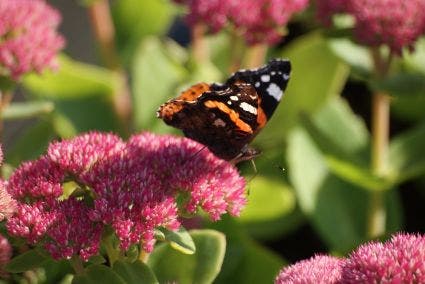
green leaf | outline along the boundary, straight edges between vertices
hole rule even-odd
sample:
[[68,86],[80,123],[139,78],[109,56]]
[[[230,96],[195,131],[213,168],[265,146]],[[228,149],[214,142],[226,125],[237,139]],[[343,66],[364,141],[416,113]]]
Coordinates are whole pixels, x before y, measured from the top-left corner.
[[91,265],[85,269],[84,273],[74,276],[72,283],[75,284],[101,284],[105,283],[112,284],[126,284],[126,281],[117,273],[112,269],[106,266],[102,265]]
[[381,81],[373,82],[372,87],[375,89],[387,92],[391,95],[395,97],[413,97],[423,95],[425,94],[425,74],[413,73],[399,73],[394,75],[393,75],[386,78]]
[[349,65],[350,65],[354,72],[362,78],[369,77],[372,72],[374,65],[371,58],[369,50],[365,47],[356,44],[348,38],[333,38],[328,41],[329,46],[333,53],[336,55]]
[[54,109],[54,103],[47,101],[30,101],[28,102],[20,102],[12,103],[5,108],[1,113],[3,120],[12,120],[28,118],[41,115],[43,114],[47,114],[51,113]]
[[[340,252],[347,252],[366,239],[366,230],[365,226],[366,222],[370,195],[368,191],[362,190],[361,188],[339,178],[333,174],[328,167],[326,159],[322,152],[305,130],[299,128],[292,132],[288,142],[288,161],[290,168],[289,172],[292,183],[296,191],[299,203],[302,210],[309,218],[312,223],[329,247]],[[399,227],[400,223],[396,224],[394,223],[400,220],[397,211],[395,215],[388,215],[388,222],[394,227]],[[388,197],[393,193],[390,190],[383,193],[388,200],[388,206],[393,205],[389,202],[398,202]]]
[[142,1],[136,0],[121,0],[119,1],[114,1],[112,5],[112,13],[116,29],[118,46],[124,55],[124,56],[128,62],[142,38],[151,35],[155,35],[156,36],[164,34],[168,29],[173,20],[173,17],[177,9],[167,1],[159,0],[146,0]]
[[278,272],[282,267],[284,263],[280,256],[271,250],[259,244],[248,236],[243,228],[233,218],[225,217],[220,222],[210,223],[211,227],[221,231],[226,235],[227,243],[226,253],[221,272],[214,283],[250,283],[273,283]]
[[41,119],[24,131],[14,142],[6,154],[6,160],[12,165],[16,166],[24,160],[29,160],[37,158],[40,155],[45,152],[48,144],[52,139],[56,137],[53,129],[52,124],[48,119]]
[[36,268],[37,268],[43,265],[43,263],[49,260],[49,258],[44,255],[38,250],[37,249],[33,249],[23,253],[15,257],[6,265],[6,269],[8,272],[15,273],[19,273]]
[[325,156],[326,163],[329,168],[334,174],[342,179],[366,189],[379,191],[382,190],[388,190],[393,187],[393,183],[383,178],[373,175],[371,171],[362,167],[356,165],[351,162],[352,161],[342,160],[332,156]]
[[390,167],[389,171],[395,176],[396,181],[400,183],[419,176],[425,174],[425,122],[422,123],[410,130],[396,137],[391,141],[390,148]]
[[148,262],[152,268],[160,283],[172,282],[174,281],[181,284],[190,283],[212,283],[220,271],[225,252],[226,243],[225,236],[217,231],[209,230],[194,230],[190,232],[196,246],[196,253],[192,255],[183,254],[175,250],[168,244],[163,244],[158,246],[151,255]]
[[256,237],[267,238],[272,238],[282,234],[285,231],[291,228],[294,224],[293,220],[294,214],[298,215],[296,211],[296,199],[293,190],[286,184],[258,175],[248,184],[249,191],[248,202],[237,222],[241,222],[249,232]]
[[417,71],[423,73],[421,74],[425,74],[425,39],[422,37],[416,42],[415,47],[413,51],[409,50],[406,49],[403,53],[403,61],[407,67],[411,70]]
[[311,113],[318,109],[329,98],[338,95],[341,91],[347,79],[349,70],[346,64],[343,63],[330,51],[324,38],[317,33],[311,33],[294,41],[279,55],[290,59],[292,66],[292,72],[286,93],[279,107],[265,129],[258,136],[257,140],[264,148],[275,142],[275,146],[281,148],[282,140],[287,136],[289,129],[298,123],[300,113]]
[[135,56],[132,68],[133,82],[132,86],[133,92],[133,105],[135,125],[137,130],[148,128],[166,129],[165,124],[160,120],[156,118],[156,112],[159,106],[167,100],[177,95],[175,89],[182,80],[185,75],[185,70],[181,67],[179,63],[174,61],[168,54],[167,50],[164,46],[157,38],[151,37],[147,37],[140,45]]
[[182,227],[177,231],[171,231],[165,228],[160,228],[160,231],[163,232],[164,236],[164,240],[170,243],[171,247],[185,254],[193,254],[196,252],[196,248],[194,243],[193,240],[188,232]]
[[122,277],[127,284],[135,283],[154,284],[159,283],[156,278],[152,270],[145,264],[138,260],[132,263],[129,263],[121,261],[116,261],[114,264],[113,269],[118,275]]
[[100,67],[79,62],[77,62],[63,55],[59,57],[59,68],[58,72],[46,71],[41,75],[37,74],[26,76],[23,81],[24,87],[28,89],[34,95],[40,98],[59,99],[69,99],[84,98],[96,96],[105,96],[112,97],[115,91],[122,83],[118,75],[106,69]]

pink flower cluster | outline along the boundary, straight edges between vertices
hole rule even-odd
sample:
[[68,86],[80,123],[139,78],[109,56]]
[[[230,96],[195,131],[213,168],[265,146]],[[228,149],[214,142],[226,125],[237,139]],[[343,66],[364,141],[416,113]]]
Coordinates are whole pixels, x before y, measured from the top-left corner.
[[9,242],[4,236],[0,234],[0,278],[6,278],[7,274],[8,273],[4,270],[4,266],[8,263],[12,256],[12,248]]
[[217,32],[227,25],[226,24],[230,22],[249,44],[262,43],[274,44],[279,41],[283,34],[286,25],[294,14],[305,9],[309,0],[246,0],[242,1],[234,0],[187,0],[185,1],[179,0],[174,1],[181,4],[186,4],[190,9],[187,19],[190,25],[198,23],[202,23],[209,27],[212,32]]
[[325,284],[348,283],[425,283],[425,236],[409,234],[396,234],[388,241],[384,243],[377,242],[373,242],[363,245],[358,248],[347,258],[343,259],[327,256],[316,256],[308,260],[301,261],[291,266],[282,269],[276,278],[275,283],[282,284],[321,283]]
[[411,0],[407,1],[391,0],[349,0],[345,1],[337,0],[317,0],[318,18],[329,26],[332,14],[339,13],[346,13],[352,15],[355,20],[354,34],[357,40],[362,44],[370,46],[388,45],[395,54],[400,54],[403,48],[412,48],[414,43],[420,36],[425,34],[425,0]]
[[227,212],[233,215],[238,215],[245,204],[245,182],[234,166],[216,157],[200,144],[189,139],[170,136],[162,136],[146,133],[135,135],[125,142],[115,135],[93,132],[60,142],[52,143],[47,150],[47,154],[34,161],[24,163],[14,172],[9,181],[8,190],[18,201],[18,212],[8,220],[7,227],[11,235],[24,238],[31,243],[44,242],[46,248],[54,258],[69,258],[74,255],[78,255],[85,260],[98,253],[102,235],[105,231],[105,226],[112,228],[120,243],[120,248],[126,250],[133,244],[142,243],[144,250],[151,251],[155,242],[154,231],[159,226],[174,230],[180,228],[179,215],[183,212],[194,213],[201,207],[214,221]]
[[14,81],[24,74],[32,71],[41,72],[43,69],[55,67],[55,57],[57,53],[64,45],[64,39],[56,31],[61,19],[60,14],[43,0],[2,0],[0,3],[0,75],[5,76],[10,76]]

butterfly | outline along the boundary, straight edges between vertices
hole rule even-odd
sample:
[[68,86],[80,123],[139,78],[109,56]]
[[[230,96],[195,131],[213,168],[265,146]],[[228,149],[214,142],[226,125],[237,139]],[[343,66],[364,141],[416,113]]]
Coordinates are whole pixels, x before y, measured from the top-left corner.
[[272,59],[265,65],[256,69],[240,70],[231,75],[224,84],[214,83],[210,84],[204,83],[199,83],[182,92],[178,97],[170,100],[161,105],[157,112],[157,117],[162,119],[167,124],[182,130],[185,136],[203,144],[218,157],[236,163],[246,160],[250,160],[261,153],[248,145],[268,122],[282,98],[290,77],[291,67],[290,61],[285,59]]

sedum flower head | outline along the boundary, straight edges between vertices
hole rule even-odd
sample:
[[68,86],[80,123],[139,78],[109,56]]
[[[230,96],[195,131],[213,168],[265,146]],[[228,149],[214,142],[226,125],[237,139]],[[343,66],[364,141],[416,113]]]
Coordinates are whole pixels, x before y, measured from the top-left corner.
[[205,24],[213,32],[217,32],[224,28],[230,22],[245,39],[250,44],[262,43],[273,44],[280,40],[284,32],[284,28],[294,14],[305,9],[309,0],[246,0],[242,1],[236,0],[175,0],[176,3],[189,5],[189,12],[187,18],[189,24],[193,26],[194,24],[201,23]]
[[18,212],[6,223],[10,234],[24,238],[31,243],[43,241],[47,250],[56,258],[69,258],[76,254],[85,260],[98,253],[102,234],[106,227],[112,228],[119,240],[121,249],[126,250],[133,244],[141,243],[146,251],[152,251],[155,242],[154,234],[156,227],[164,227],[174,230],[180,228],[179,215],[183,211],[195,214],[199,206],[215,220],[227,212],[237,216],[246,202],[244,192],[245,182],[232,165],[216,157],[205,147],[189,139],[170,136],[160,136],[148,133],[133,136],[127,143],[112,134],[92,132],[72,139],[53,143],[49,146],[47,154],[34,161],[25,163],[13,173],[8,186],[11,193],[18,201]]
[[60,14],[43,0],[0,0],[0,75],[5,76],[9,76],[13,79],[18,79],[23,74],[34,71],[39,72],[46,68],[51,68],[56,66],[55,58],[56,54],[64,45],[64,39],[56,31],[61,19]]
[[323,255],[317,255],[309,259],[303,260],[281,270],[275,280],[275,284],[295,284],[316,283],[325,284],[340,283],[341,277],[341,267],[343,263],[343,260],[335,257]]
[[385,243],[373,242],[360,246],[357,250],[352,253],[350,257],[345,263],[342,270],[343,283],[425,283],[425,237],[411,234],[397,234]]
[[284,28],[294,14],[305,9],[308,3],[308,0],[247,0],[241,1],[233,0],[230,6],[230,18],[237,28],[242,34],[248,43],[252,44],[261,43],[275,44],[281,39],[284,31]]
[[7,276],[7,272],[4,270],[4,266],[8,263],[12,256],[12,248],[8,240],[4,236],[0,234],[0,278],[4,278]]
[[[10,217],[16,211],[17,207],[16,201],[12,198],[12,196],[8,193],[6,188],[7,182],[3,181],[5,180],[0,179],[0,222]],[[0,146],[0,166],[3,162],[3,152]]]
[[318,16],[320,20],[326,24],[330,24],[330,18],[332,14],[343,12],[352,15],[355,20],[354,35],[359,43],[369,46],[374,46],[387,45],[395,54],[400,54],[403,48],[412,48],[415,42],[421,35],[425,34],[425,0],[410,0],[406,1],[392,0],[349,0],[345,1],[337,0],[317,0]]

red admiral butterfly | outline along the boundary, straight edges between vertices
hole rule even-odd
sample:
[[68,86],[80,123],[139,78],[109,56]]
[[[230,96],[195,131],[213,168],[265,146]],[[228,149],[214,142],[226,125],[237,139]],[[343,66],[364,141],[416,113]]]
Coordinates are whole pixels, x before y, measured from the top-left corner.
[[230,160],[235,163],[251,159],[261,153],[257,150],[247,146],[265,125],[272,115],[281,99],[290,77],[291,66],[289,60],[279,59],[273,59],[266,65],[258,69],[240,70],[235,73],[223,84],[212,83],[214,84],[199,83],[182,92],[179,97],[170,100],[160,106],[157,112],[157,117],[161,118],[167,124],[182,130],[186,136],[203,144],[207,147],[217,156],[226,160]]

